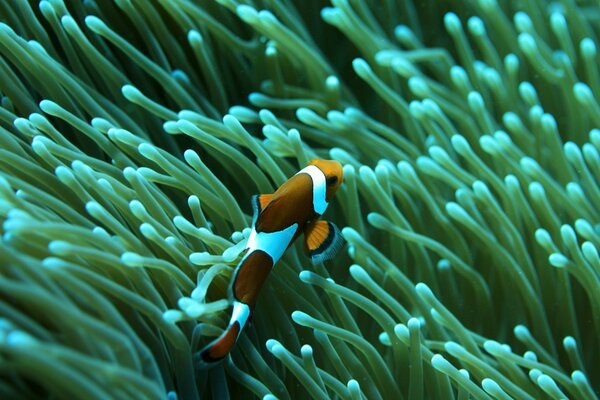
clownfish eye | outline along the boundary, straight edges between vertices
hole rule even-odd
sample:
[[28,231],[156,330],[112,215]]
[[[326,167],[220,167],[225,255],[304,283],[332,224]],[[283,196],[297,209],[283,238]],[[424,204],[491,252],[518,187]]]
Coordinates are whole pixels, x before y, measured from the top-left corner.
[[327,184],[328,186],[335,185],[337,183],[338,179],[338,177],[336,176],[332,176],[327,179]]

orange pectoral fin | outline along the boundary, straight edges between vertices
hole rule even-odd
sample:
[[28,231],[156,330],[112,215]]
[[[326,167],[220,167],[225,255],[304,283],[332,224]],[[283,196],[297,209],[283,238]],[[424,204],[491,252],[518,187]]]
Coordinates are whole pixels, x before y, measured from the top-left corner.
[[305,246],[308,253],[311,258],[311,263],[316,264],[334,258],[337,253],[343,246],[345,242],[338,228],[333,223],[325,221],[316,221],[307,225],[304,230],[305,238]]

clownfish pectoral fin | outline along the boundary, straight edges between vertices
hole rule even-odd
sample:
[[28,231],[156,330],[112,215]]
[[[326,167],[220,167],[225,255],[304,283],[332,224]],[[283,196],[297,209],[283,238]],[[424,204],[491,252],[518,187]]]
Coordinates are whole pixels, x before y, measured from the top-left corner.
[[314,221],[306,226],[304,230],[305,240],[305,247],[310,257],[313,264],[316,264],[334,258],[337,253],[343,246],[345,242],[338,228],[333,223],[325,221]]
[[273,194],[261,194],[252,196],[253,219],[253,225],[262,211],[270,203],[273,198]]

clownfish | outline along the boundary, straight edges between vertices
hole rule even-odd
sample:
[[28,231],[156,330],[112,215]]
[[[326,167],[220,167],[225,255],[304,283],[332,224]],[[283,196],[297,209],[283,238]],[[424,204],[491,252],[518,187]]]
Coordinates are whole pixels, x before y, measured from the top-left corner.
[[235,269],[228,293],[233,301],[233,310],[229,325],[220,336],[196,354],[196,360],[199,366],[205,367],[221,360],[230,353],[252,313],[260,290],[270,271],[286,250],[300,234],[304,232],[305,248],[313,264],[332,259],[345,242],[339,230],[333,223],[320,219],[343,180],[343,171],[340,163],[330,160],[314,159],[309,162],[307,166],[285,182],[272,194],[256,195],[252,197],[253,215],[252,227],[244,255]]

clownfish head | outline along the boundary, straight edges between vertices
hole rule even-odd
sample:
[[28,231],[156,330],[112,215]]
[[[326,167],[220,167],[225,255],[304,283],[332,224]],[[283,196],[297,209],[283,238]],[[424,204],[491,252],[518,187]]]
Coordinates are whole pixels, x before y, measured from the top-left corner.
[[302,225],[324,214],[331,200],[341,184],[343,179],[343,171],[342,166],[339,162],[331,160],[313,159],[301,170],[285,182],[272,194],[264,194],[255,197],[254,205],[255,211],[255,228],[257,232],[272,232],[281,231],[295,224]]
[[330,202],[336,192],[341,184],[343,179],[343,171],[342,166],[339,162],[332,160],[314,159],[309,162],[307,166],[315,165],[325,176],[325,185],[326,201]]

